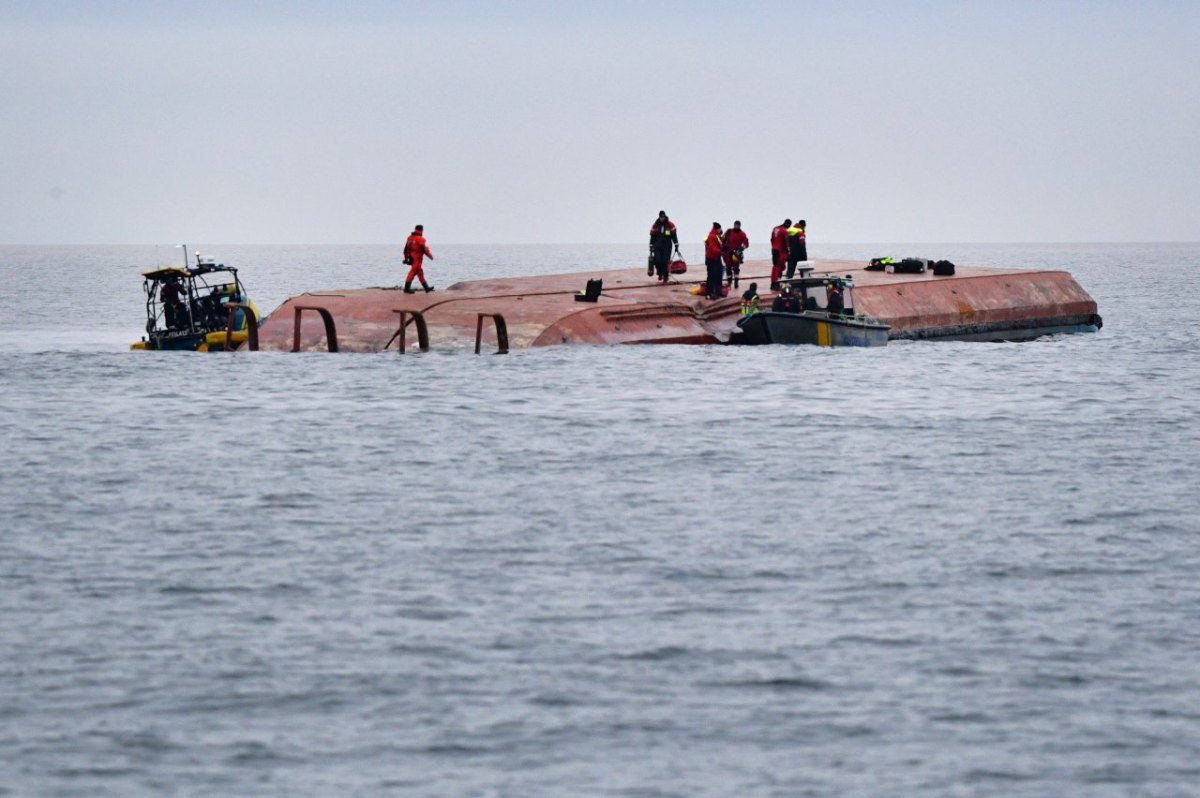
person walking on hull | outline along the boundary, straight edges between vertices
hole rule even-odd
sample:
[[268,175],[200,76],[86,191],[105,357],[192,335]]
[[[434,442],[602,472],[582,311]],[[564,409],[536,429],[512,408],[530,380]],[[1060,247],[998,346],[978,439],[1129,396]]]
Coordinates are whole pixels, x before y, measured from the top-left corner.
[[779,291],[780,283],[788,257],[788,249],[787,230],[792,226],[792,219],[784,219],[783,224],[773,228],[771,234],[772,268],[771,273],[770,290]]
[[744,260],[744,254],[749,245],[748,235],[742,230],[740,220],[735,220],[732,228],[726,233],[723,255],[726,271],[726,283],[733,288],[737,288],[739,284],[740,272],[740,266]]
[[705,241],[705,260],[707,272],[706,295],[709,300],[722,299],[722,279],[723,275],[722,254],[724,244],[721,225],[715,221]]
[[788,258],[786,275],[788,279],[793,279],[797,263],[807,261],[806,240],[806,221],[802,219],[795,225],[787,229],[788,245]]
[[423,233],[423,225],[418,224],[407,240],[404,249],[404,264],[411,266],[406,278],[404,289],[405,293],[415,293],[412,284],[414,277],[418,279],[426,293],[435,289],[427,283],[423,271],[423,258],[428,257],[431,261],[434,257],[428,248]]
[[653,260],[654,270],[657,274],[658,281],[665,284],[669,282],[669,266],[672,250],[678,251],[678,236],[676,226],[669,219],[665,211],[660,210],[657,218],[653,223],[650,229],[650,249]]

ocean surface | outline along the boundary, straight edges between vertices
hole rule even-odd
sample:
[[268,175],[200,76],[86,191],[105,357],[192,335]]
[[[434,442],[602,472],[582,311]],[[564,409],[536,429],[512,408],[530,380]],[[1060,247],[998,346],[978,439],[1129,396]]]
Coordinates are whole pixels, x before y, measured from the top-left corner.
[[[1066,269],[1099,301],[1102,331],[1020,344],[902,342],[871,350],[659,346],[541,348],[498,357],[436,351],[421,355],[129,353],[145,322],[140,270],[181,260],[178,249],[163,247],[0,247],[0,795],[27,796],[895,796],[1176,796],[1200,794],[1200,245],[814,245],[814,257],[929,256],[970,264]],[[198,246],[205,255],[237,267],[264,312],[302,291],[401,283],[399,247]],[[640,265],[643,246],[441,246],[432,238],[431,282]]]

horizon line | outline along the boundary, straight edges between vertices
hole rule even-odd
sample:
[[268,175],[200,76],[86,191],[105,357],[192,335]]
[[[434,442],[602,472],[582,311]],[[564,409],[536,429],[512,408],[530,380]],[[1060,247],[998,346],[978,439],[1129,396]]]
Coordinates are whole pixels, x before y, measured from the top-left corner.
[[[823,241],[819,244],[829,246],[904,245],[937,246],[943,245],[1034,246],[1114,245],[1119,246],[1157,245],[1200,245],[1200,240],[1185,240],[1166,239],[1162,240],[1110,240],[981,241],[963,240],[957,241],[885,240],[871,241]],[[205,246],[330,247],[378,247],[401,246],[401,242],[200,242]],[[645,242],[465,242],[441,241],[438,246],[507,247],[534,246],[645,246]],[[178,247],[182,244],[169,244],[161,242],[59,242],[55,243],[39,242],[0,242],[1,247],[91,247],[136,246]],[[693,246],[702,246],[704,242],[697,242]]]

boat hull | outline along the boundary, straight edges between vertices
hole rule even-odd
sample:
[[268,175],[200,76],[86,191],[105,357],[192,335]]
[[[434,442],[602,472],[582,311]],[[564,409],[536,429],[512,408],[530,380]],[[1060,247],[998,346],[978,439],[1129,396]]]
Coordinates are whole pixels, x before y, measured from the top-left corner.
[[737,323],[742,333],[730,341],[750,345],[767,345],[772,344],[799,345],[803,344],[836,347],[865,347],[886,346],[888,339],[889,325],[846,318],[831,317],[826,314],[807,312],[798,314],[767,311],[746,316]]

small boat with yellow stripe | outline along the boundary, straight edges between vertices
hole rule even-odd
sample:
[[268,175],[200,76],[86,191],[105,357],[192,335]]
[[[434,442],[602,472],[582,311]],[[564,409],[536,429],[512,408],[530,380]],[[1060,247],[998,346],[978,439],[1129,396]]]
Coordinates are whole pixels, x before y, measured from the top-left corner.
[[145,337],[130,346],[135,350],[214,351],[234,350],[249,338],[251,325],[260,320],[258,308],[249,298],[235,268],[203,260],[196,252],[196,264],[165,267],[143,272],[147,316]]
[[753,345],[780,344],[796,345],[805,344],[832,347],[870,347],[887,345],[890,326],[864,315],[858,315],[854,312],[852,279],[833,276],[811,277],[809,269],[802,269],[800,277],[781,281],[781,289],[770,311],[756,312],[745,316],[737,322],[740,331],[731,338],[730,343]]

